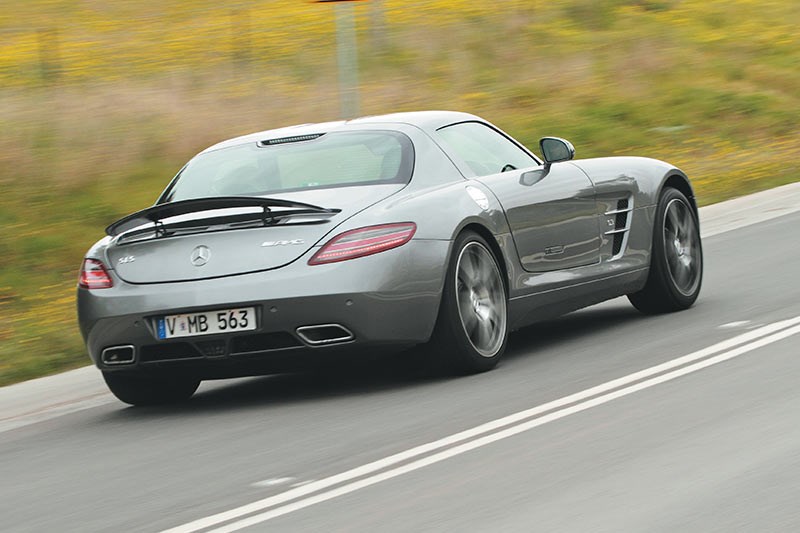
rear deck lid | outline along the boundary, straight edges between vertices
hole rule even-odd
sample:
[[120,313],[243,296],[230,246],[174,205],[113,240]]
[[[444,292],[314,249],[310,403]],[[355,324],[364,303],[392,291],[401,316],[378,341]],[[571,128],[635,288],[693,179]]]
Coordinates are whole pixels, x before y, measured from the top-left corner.
[[386,184],[291,193],[267,200],[282,200],[290,204],[307,200],[323,200],[336,206],[322,208],[304,201],[296,207],[270,207],[268,213],[257,203],[268,199],[254,198],[247,207],[245,198],[237,198],[238,206],[225,206],[224,199],[205,199],[210,202],[218,200],[216,209],[208,209],[209,203],[198,205],[204,209],[194,212],[181,212],[181,202],[175,202],[179,209],[165,212],[171,216],[160,219],[157,212],[147,219],[147,210],[118,221],[107,228],[114,239],[106,250],[109,267],[114,269],[120,278],[131,283],[156,283],[207,279],[280,268],[296,260],[350,216],[402,189],[403,184]]

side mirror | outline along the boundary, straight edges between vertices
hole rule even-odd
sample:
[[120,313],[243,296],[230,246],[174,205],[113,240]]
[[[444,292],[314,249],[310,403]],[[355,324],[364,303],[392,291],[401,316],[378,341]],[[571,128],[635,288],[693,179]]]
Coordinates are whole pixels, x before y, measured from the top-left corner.
[[573,159],[575,152],[573,145],[565,139],[554,137],[545,137],[540,140],[540,146],[543,157],[547,165],[558,162],[567,161]]

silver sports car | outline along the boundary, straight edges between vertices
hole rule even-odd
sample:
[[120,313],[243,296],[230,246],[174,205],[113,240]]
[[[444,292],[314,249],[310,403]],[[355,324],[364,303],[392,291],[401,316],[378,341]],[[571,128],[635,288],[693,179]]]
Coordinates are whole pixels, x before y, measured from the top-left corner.
[[77,298],[80,327],[91,357],[118,399],[134,405],[170,402],[191,397],[201,380],[277,372],[301,361],[330,360],[364,350],[378,354],[424,344],[415,351],[453,372],[481,372],[495,367],[504,352],[510,330],[625,294],[644,313],[670,312],[692,306],[700,291],[703,263],[695,198],[687,176],[669,163],[637,156],[575,160],[571,143],[553,136],[540,139],[541,159],[490,122],[466,113],[433,111],[397,114],[276,129],[227,140],[203,151],[182,168],[152,206],[112,223],[82,261]]

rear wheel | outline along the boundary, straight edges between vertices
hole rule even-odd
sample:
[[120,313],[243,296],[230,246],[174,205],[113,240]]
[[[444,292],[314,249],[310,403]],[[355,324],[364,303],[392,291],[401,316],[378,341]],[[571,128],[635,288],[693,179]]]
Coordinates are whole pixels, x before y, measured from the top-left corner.
[[103,372],[103,376],[110,390],[119,400],[129,404],[138,406],[167,404],[186,400],[191,397],[199,386],[200,380],[182,377],[156,377],[132,375],[118,372]]
[[659,199],[654,227],[650,270],[645,288],[627,297],[639,311],[649,314],[663,313],[681,310],[690,307],[698,297],[702,281],[703,265],[702,249],[696,213],[685,196],[678,190],[669,187],[662,192]]
[[456,239],[445,282],[438,320],[429,348],[429,353],[449,371],[460,373],[472,373],[485,371],[495,367],[506,348],[508,335],[506,286],[498,261],[487,242],[480,235],[470,232],[464,232]]

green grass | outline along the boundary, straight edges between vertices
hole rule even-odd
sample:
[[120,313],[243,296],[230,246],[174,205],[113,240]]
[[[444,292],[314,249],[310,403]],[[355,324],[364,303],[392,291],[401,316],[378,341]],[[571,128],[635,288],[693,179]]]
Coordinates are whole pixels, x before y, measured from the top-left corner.
[[[86,248],[103,235],[103,227],[122,215],[147,206],[188,158],[209,144],[231,136],[290,124],[339,118],[332,6],[302,2],[239,3],[236,10],[208,0],[112,3],[29,0],[0,14],[0,208],[0,386],[88,363],[77,328],[74,307],[76,272]],[[693,179],[701,205],[798,180],[800,173],[800,70],[795,66],[800,53],[800,12],[792,0],[562,0],[508,0],[497,3],[437,0],[408,2],[385,0],[383,23],[375,1],[357,4],[363,114],[419,109],[455,109],[481,114],[533,148],[542,135],[558,135],[574,141],[579,158],[630,153],[663,159],[678,165]],[[378,36],[371,31],[377,20],[386,30]]]

